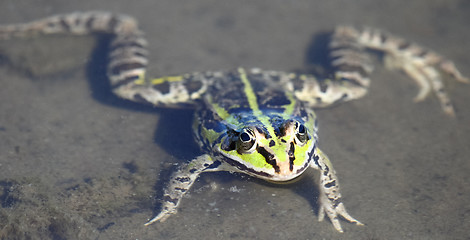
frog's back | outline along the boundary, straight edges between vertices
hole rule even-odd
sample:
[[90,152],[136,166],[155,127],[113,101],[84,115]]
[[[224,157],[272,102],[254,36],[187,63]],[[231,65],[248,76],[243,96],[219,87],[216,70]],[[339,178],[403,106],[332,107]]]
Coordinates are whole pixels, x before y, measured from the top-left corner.
[[206,98],[209,102],[214,103],[219,107],[226,110],[230,114],[245,111],[259,110],[263,112],[283,112],[290,108],[289,110],[296,108],[300,108],[303,104],[294,98],[293,92],[286,88],[284,83],[281,80],[283,76],[278,72],[272,71],[262,71],[258,69],[246,69],[241,68],[226,72],[214,73],[213,81],[207,94]]

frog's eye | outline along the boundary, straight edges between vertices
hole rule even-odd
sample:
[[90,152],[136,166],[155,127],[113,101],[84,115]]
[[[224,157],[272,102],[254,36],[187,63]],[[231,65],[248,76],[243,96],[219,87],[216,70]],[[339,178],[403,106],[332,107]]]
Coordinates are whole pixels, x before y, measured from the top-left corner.
[[255,144],[256,140],[255,135],[252,129],[250,128],[244,128],[240,133],[238,139],[237,146],[237,150],[240,154],[245,153],[250,153],[254,151],[255,149]]
[[296,144],[301,146],[305,144],[307,142],[308,138],[307,130],[304,125],[298,122],[295,123],[296,135],[295,140]]

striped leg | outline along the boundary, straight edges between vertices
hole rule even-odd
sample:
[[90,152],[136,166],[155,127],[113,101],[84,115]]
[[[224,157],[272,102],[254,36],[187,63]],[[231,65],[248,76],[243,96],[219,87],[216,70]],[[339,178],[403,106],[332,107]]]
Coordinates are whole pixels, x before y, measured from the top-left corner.
[[156,216],[145,224],[147,226],[157,221],[163,222],[171,215],[177,213],[177,208],[181,201],[184,195],[190,188],[195,181],[199,176],[202,172],[226,171],[226,167],[225,163],[221,163],[218,161],[213,161],[209,155],[205,154],[194,159],[188,164],[182,167],[172,175],[171,179],[168,185],[164,191],[164,195],[162,201],[161,212]]
[[432,91],[436,95],[441,104],[443,111],[447,114],[452,116],[455,115],[453,106],[447,92],[445,91],[440,72],[448,74],[458,81],[469,84],[469,80],[462,75],[451,61],[432,51],[424,49],[418,45],[408,42],[403,39],[397,37],[377,30],[370,29],[366,29],[359,31],[353,28],[343,26],[336,28],[335,35],[341,38],[349,38],[356,39],[357,43],[362,46],[368,48],[381,51],[385,53],[385,63],[388,68],[402,70],[418,84],[419,88],[419,92],[415,98],[415,101],[423,101]]
[[294,80],[302,82],[295,88],[295,93],[298,98],[307,102],[314,107],[324,107],[336,103],[360,98],[366,94],[370,82],[368,75],[372,72],[373,68],[365,50],[370,49],[381,51],[385,54],[385,63],[387,67],[404,71],[410,77],[419,85],[419,92],[414,101],[422,101],[432,91],[437,97],[441,104],[443,111],[447,114],[453,116],[454,110],[448,94],[445,90],[440,71],[447,74],[460,82],[466,83],[470,81],[460,73],[452,61],[448,60],[434,52],[421,47],[389,34],[376,30],[369,29],[359,30],[350,27],[340,26],[335,29],[330,44],[330,62],[334,75],[333,79],[317,79],[312,76],[301,76]]
[[363,97],[367,93],[370,82],[369,75],[373,70],[373,66],[368,55],[365,50],[364,46],[358,43],[356,38],[343,34],[340,32],[335,32],[332,36],[330,44],[330,67],[333,74],[332,79],[326,78],[320,78],[310,75],[291,75],[290,81],[294,83],[293,89],[296,97],[301,100],[306,102],[312,107],[326,107],[336,103],[348,101]]
[[348,214],[341,200],[341,196],[339,184],[336,175],[335,171],[332,166],[328,158],[321,150],[317,149],[313,160],[310,167],[321,171],[320,182],[319,191],[320,189],[319,200],[319,221],[324,220],[325,212],[328,217],[337,231],[343,232],[341,225],[338,218],[340,216],[349,221],[358,225],[364,225]]
[[93,11],[89,12],[78,12],[56,15],[33,21],[28,23],[24,23],[7,25],[0,25],[0,39],[23,38],[30,38],[38,35],[53,34],[63,34],[65,33],[77,35],[85,35],[93,33],[122,34],[132,33],[138,31],[138,25],[135,19],[126,15],[119,15],[106,12]]
[[189,74],[182,76],[165,77],[156,79],[146,79],[145,75],[148,62],[147,44],[143,33],[139,30],[137,21],[129,16],[104,12],[78,12],[67,14],[57,15],[27,23],[0,26],[0,39],[8,39],[18,37],[32,37],[45,34],[67,34],[82,35],[98,33],[114,36],[109,51],[109,60],[107,73],[114,93],[120,97],[134,101],[149,103],[156,106],[172,107],[191,106],[206,91],[209,81],[206,74],[200,73]]
[[195,73],[176,76],[169,76],[153,79],[148,79],[145,75],[148,62],[147,58],[148,54],[146,47],[147,43],[143,35],[140,31],[136,31],[129,34],[117,34],[111,43],[109,56],[108,75],[114,93],[123,98],[138,102],[148,103],[155,106],[174,107],[192,107],[197,100],[200,99],[210,85],[213,78],[211,72],[203,73]]

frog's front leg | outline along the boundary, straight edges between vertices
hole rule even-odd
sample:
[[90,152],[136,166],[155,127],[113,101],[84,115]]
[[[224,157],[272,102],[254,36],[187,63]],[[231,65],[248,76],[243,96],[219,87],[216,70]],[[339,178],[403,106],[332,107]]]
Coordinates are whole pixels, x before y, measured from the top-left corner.
[[195,181],[201,173],[205,172],[220,171],[224,171],[225,165],[218,161],[213,161],[211,157],[207,153],[194,159],[189,163],[184,165],[177,170],[172,176],[168,185],[164,191],[161,208],[161,212],[156,216],[145,224],[146,226],[158,221],[164,222],[170,215],[177,213],[177,208],[181,201],[184,195],[190,188]]
[[339,184],[334,170],[328,158],[321,150],[317,149],[315,153],[314,158],[310,166],[315,169],[319,169],[321,172],[319,187],[320,192],[319,197],[319,221],[324,220],[325,212],[328,217],[337,231],[343,232],[341,225],[337,217],[340,216],[352,223],[354,223],[357,225],[363,225],[363,224],[348,214],[341,200],[341,196]]

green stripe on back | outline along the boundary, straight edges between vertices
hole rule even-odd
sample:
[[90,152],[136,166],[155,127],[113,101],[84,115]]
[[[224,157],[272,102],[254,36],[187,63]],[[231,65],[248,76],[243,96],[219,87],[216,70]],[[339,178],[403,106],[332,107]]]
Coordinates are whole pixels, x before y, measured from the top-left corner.
[[258,105],[257,100],[256,94],[255,94],[250,82],[247,77],[246,74],[245,70],[243,68],[239,68],[238,71],[240,75],[240,78],[245,87],[244,90],[246,96],[250,107],[252,109],[253,113],[255,116],[259,116],[262,115]]
[[259,108],[256,95],[249,80],[248,79],[244,68],[238,68],[239,75],[241,80],[244,85],[244,91],[248,101],[250,109],[252,109],[253,113],[253,114],[265,127],[268,131],[271,136],[275,136],[274,128],[271,125],[269,121],[269,117],[263,114],[261,110]]

